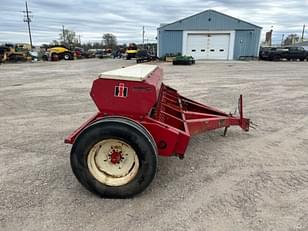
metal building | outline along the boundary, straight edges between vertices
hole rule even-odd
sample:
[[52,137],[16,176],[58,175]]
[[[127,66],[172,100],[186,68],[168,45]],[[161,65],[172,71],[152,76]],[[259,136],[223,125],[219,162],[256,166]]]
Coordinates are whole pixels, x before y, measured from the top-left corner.
[[190,55],[197,59],[222,59],[226,60],[239,59],[243,57],[257,57],[259,52],[259,45],[260,41],[261,27],[213,10],[207,10],[202,12],[169,24],[161,25],[158,29],[158,56],[161,57],[167,54],[175,54],[180,53],[184,55]]

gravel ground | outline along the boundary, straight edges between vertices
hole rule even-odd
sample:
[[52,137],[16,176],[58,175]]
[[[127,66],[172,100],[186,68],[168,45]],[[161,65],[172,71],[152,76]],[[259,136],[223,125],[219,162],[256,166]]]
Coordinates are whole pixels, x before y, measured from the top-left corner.
[[175,157],[159,159],[158,171],[155,179],[146,191],[132,199],[120,200],[98,198],[83,188],[74,177],[69,164],[69,154],[71,146],[63,143],[65,137],[97,110],[88,95],[92,83],[98,73],[134,63],[134,61],[116,60],[94,60],[88,60],[51,62],[26,64],[8,64],[0,66],[0,230],[6,231],[25,230],[92,230],[262,230],[279,230],[304,231],[308,229],[308,62],[199,62],[193,66],[173,66],[168,63],[158,64],[165,70],[165,83],[179,90],[180,93],[191,98],[217,107],[227,112],[234,111],[239,93],[244,95],[245,115],[258,125],[258,129],[246,133],[235,127],[230,128],[227,137],[222,137],[223,129],[202,134],[192,138],[184,160]]

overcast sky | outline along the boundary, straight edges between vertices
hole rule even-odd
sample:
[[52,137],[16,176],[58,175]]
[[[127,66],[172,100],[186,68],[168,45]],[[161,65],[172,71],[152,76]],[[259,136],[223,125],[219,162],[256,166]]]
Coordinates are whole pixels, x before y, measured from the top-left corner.
[[[116,35],[119,43],[136,42],[140,43],[142,40],[142,26],[145,26],[145,37],[150,42],[155,42],[156,30],[160,23],[169,23],[177,20],[208,9],[213,9],[230,15],[263,27],[262,41],[266,31],[270,30],[273,25],[274,32],[273,37],[274,43],[279,43],[283,34],[296,33],[301,34],[303,24],[308,24],[308,0],[289,0],[285,1],[277,0],[268,1],[252,0],[213,0],[209,1],[199,0],[157,0],[153,1],[129,0],[125,1],[115,0],[88,0],[84,1],[78,0],[28,0],[28,5],[33,14],[32,23],[33,43],[36,44],[48,43],[55,39],[58,39],[63,25],[68,29],[73,30],[80,36],[82,42],[90,42],[100,41],[103,34],[108,32]],[[0,0],[0,42],[29,42],[26,24],[23,21],[23,11],[25,7],[24,0]],[[308,25],[307,28],[306,38],[308,38]]]

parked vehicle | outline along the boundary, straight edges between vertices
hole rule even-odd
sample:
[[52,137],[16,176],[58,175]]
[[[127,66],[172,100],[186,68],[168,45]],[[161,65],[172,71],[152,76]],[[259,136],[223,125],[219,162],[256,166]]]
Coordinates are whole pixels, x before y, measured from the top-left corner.
[[103,49],[97,49],[96,53],[95,57],[96,55],[96,58],[98,58],[102,59],[108,56],[107,55],[107,54],[105,50]]
[[29,51],[28,54],[30,58],[31,56],[32,61],[38,61],[39,59],[39,52],[35,51]]
[[126,53],[126,59],[129,60],[132,58],[135,58],[138,51],[137,45],[135,43],[131,43],[127,48]]
[[259,56],[261,60],[265,60],[278,61],[282,59],[293,60],[298,60],[303,61],[306,59],[308,62],[308,51],[307,51],[302,47],[291,46],[289,47],[264,47],[260,49],[260,51]]
[[139,50],[136,55],[136,62],[139,63],[154,61],[158,59],[155,55],[153,55],[146,50]]
[[1,46],[0,47],[0,62],[14,62],[31,60],[32,59],[30,55],[29,56],[29,51],[31,51],[31,47],[30,44],[18,43],[16,44],[5,44]]
[[74,53],[68,49],[64,47],[56,46],[57,47],[53,47],[46,50],[48,51],[44,54],[43,59],[47,61],[48,60],[55,61],[63,59],[66,60],[72,60],[74,57]]
[[8,49],[8,48],[4,46],[0,46],[0,63],[1,63],[5,62],[7,58],[6,56]]
[[179,55],[181,56],[176,56],[174,60],[173,61],[173,65],[190,65],[195,64],[195,61],[193,57],[191,56],[185,56]]
[[79,59],[86,58],[87,55],[86,54],[83,48],[79,47],[75,47],[74,52],[76,58]]
[[116,58],[121,59],[122,57],[122,53],[123,53],[121,49],[116,49],[118,50],[114,50],[112,53],[112,56],[115,60]]
[[97,49],[90,49],[86,52],[87,58],[95,58],[96,57]]

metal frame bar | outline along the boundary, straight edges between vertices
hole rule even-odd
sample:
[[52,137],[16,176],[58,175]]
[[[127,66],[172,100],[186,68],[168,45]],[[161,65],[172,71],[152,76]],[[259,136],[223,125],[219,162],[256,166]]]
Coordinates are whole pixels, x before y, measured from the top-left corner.
[[243,118],[243,104],[242,95],[240,95],[239,102],[239,110],[240,116],[236,117],[231,114],[227,114],[215,108],[205,105],[199,103],[184,97],[178,94],[176,90],[162,84],[161,90],[156,107],[156,112],[153,118],[169,126],[173,127],[177,129],[185,132],[190,135],[194,135],[205,131],[214,130],[214,129],[238,125],[239,126],[247,132],[249,128],[249,119]]

